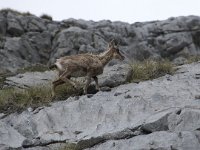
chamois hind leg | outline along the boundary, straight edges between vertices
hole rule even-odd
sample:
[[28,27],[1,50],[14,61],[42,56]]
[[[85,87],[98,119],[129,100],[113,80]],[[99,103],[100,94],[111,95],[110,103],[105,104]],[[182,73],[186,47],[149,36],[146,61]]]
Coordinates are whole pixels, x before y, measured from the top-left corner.
[[84,94],[87,94],[87,91],[88,87],[91,82],[91,76],[89,75],[87,75],[85,87],[84,85]]
[[53,98],[55,95],[55,90],[58,85],[61,85],[65,83],[63,80],[59,79],[58,79],[52,82],[52,94]]
[[96,90],[100,91],[100,88],[98,83],[98,79],[95,75],[93,78],[95,82],[96,86]]
[[60,79],[67,83],[70,83],[76,90],[77,88],[77,87],[75,83],[76,82],[74,82],[71,80],[70,79],[71,75],[70,77],[70,72],[69,74],[66,70],[65,72],[62,72],[64,73],[60,75],[59,78]]

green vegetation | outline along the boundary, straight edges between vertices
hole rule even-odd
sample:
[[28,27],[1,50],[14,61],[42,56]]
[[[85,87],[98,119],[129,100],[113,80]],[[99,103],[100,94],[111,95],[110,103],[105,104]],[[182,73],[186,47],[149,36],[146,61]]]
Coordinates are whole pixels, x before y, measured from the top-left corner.
[[36,87],[38,88],[22,89],[7,88],[0,90],[0,112],[7,113],[18,112],[22,111],[26,108],[31,107],[37,107],[42,105],[47,104],[51,101],[50,88],[42,87]]
[[62,148],[58,150],[78,150],[77,145],[78,144],[72,143],[68,143]]
[[0,76],[0,89],[4,88],[3,87],[4,81],[5,83],[6,77],[4,76]]
[[138,82],[146,80],[151,80],[162,76],[166,74],[173,74],[175,70],[174,67],[174,65],[168,60],[159,61],[149,60],[145,60],[142,62],[138,62],[131,64],[132,70],[133,70],[132,75],[130,82]]
[[53,19],[50,15],[46,14],[42,14],[40,17],[40,18],[45,19],[52,21]]
[[190,63],[188,64],[195,62],[200,61],[200,55],[196,55],[194,56],[190,56],[185,59],[187,59],[187,63]]
[[22,68],[18,70],[17,69],[17,73],[33,72],[43,72],[48,70],[50,69],[46,66],[41,64],[36,64],[31,66],[30,66],[23,68]]
[[18,15],[25,15],[29,16],[34,15],[29,12],[22,12],[9,8],[3,8],[5,9],[1,9],[0,12],[2,13],[6,13],[10,12],[14,13]]
[[36,87],[26,89],[6,88],[0,90],[0,113],[4,113],[7,114],[15,112],[20,112],[24,110],[29,107],[36,108],[41,106],[48,105],[50,102],[58,100],[63,100],[69,97],[70,96],[80,95],[82,92],[82,90],[78,90],[78,93],[74,88],[69,85],[63,84],[65,85],[59,86],[56,90],[56,96],[54,97],[52,97],[51,92],[51,88],[50,86]]

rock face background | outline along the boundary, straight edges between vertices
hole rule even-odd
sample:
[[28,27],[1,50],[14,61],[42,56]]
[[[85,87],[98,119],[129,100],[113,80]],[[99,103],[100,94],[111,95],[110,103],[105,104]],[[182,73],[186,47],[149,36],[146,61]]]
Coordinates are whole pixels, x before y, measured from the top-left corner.
[[30,14],[20,13],[9,10],[0,11],[0,69],[15,72],[17,69],[37,63],[50,64],[54,62],[56,58],[58,58],[64,55],[69,55],[88,52],[97,53],[104,51],[107,47],[107,43],[112,39],[116,39],[120,45],[120,49],[129,57],[130,61],[135,59],[140,60],[151,57],[156,59],[168,57],[172,60],[190,55],[200,54],[200,17],[194,16],[172,18],[162,21],[156,21],[130,24],[122,22],[112,22],[108,20],[104,20],[98,22],[81,20],[69,19],[58,22],[40,18]]
[[[36,109],[29,108],[20,114],[14,113],[7,116],[4,114],[0,114],[0,150],[60,150],[66,143],[77,143],[77,149],[98,150],[153,150],[200,150],[200,144],[200,62],[181,66],[174,76],[168,75],[149,81],[125,84],[132,71],[124,64],[113,65],[118,62],[112,61],[105,69],[105,73],[99,77],[101,86],[113,87],[110,91],[101,91],[90,97],[85,96],[75,97],[71,97],[63,101],[52,103],[47,107],[40,107]],[[131,60],[142,60],[146,58],[168,58],[173,61],[183,59],[188,56],[200,54],[200,17],[194,16],[171,18],[164,21],[157,21],[131,24],[120,22],[113,22],[106,20],[98,22],[70,19],[59,22],[52,21],[47,19],[39,18],[33,15],[20,13],[9,10],[0,11],[0,74],[8,71],[15,72],[17,69],[39,63],[47,65],[53,63],[55,59],[65,55],[69,55],[88,52],[97,53],[101,52],[105,50],[108,42],[112,39],[116,39],[120,45],[120,50]],[[19,74],[15,76],[7,78],[6,83],[11,86],[22,87],[30,87],[40,83],[45,84],[50,80],[55,77],[55,73],[52,71],[41,73],[39,72]]]

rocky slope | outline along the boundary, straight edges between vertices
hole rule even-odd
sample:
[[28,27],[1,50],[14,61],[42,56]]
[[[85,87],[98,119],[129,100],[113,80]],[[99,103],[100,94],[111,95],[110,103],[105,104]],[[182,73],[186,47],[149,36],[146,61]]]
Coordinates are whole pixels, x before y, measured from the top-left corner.
[[136,59],[140,60],[151,57],[158,59],[164,57],[170,58],[172,60],[190,55],[195,55],[200,53],[200,17],[194,16],[172,18],[162,21],[156,21],[130,24],[122,22],[112,22],[108,20],[99,21],[99,22],[80,20],[69,19],[58,22],[47,19],[37,17],[33,15],[9,10],[2,10],[0,13],[0,66],[1,72],[12,71],[14,73],[17,69],[37,63],[49,64],[54,62],[56,58],[64,55],[68,55],[80,53],[91,52],[96,53],[101,52],[106,49],[108,41],[115,39],[119,42],[121,50],[128,56],[130,60]]
[[[200,149],[200,110],[200,62],[181,66],[179,70],[173,76],[169,75],[149,81],[126,84],[132,70],[126,65],[113,61],[105,68],[104,74],[100,76],[100,85],[110,87],[113,89],[101,91],[93,95],[87,96],[71,97],[63,101],[52,103],[47,107],[40,107],[36,109],[29,108],[21,113],[15,113],[8,115],[0,114],[0,150],[50,150],[59,149],[69,143],[75,143],[77,149],[97,150],[114,149],[119,149],[150,150],[154,149],[171,150],[179,149],[184,150],[196,150]],[[157,21],[131,24],[120,22],[113,22],[105,20],[99,22],[69,19],[58,22],[47,19],[37,17],[27,13],[21,13],[10,10],[1,10],[0,15],[0,75],[9,72],[16,72],[18,69],[35,64],[42,64],[47,65],[53,63],[55,59],[64,55],[69,55],[88,52],[97,53],[101,52],[105,50],[108,42],[112,39],[116,39],[120,45],[120,49],[127,57],[127,61],[138,60],[142,60],[146,58],[168,58],[173,61],[177,62],[191,55],[196,55],[200,54],[200,17],[194,16],[172,18],[162,21]],[[31,87],[40,84],[47,84],[56,77],[53,71],[47,71],[43,73],[37,72],[31,73],[29,72],[6,78],[6,85],[22,88]]]
[[76,143],[78,149],[98,150],[113,149],[125,149],[144,150],[156,149],[169,150],[173,149],[192,150],[196,150],[200,149],[200,123],[199,119],[200,115],[200,62],[182,66],[173,76],[167,75],[151,81],[136,83],[125,84],[114,88],[109,92],[99,92],[91,97],[84,96],[76,97],[71,97],[65,101],[53,103],[48,107],[42,107],[35,110],[28,109],[20,114],[15,113],[8,116],[1,115],[0,124],[0,149],[5,150],[11,148],[15,149],[40,150],[52,150],[59,146],[63,146],[65,142]]

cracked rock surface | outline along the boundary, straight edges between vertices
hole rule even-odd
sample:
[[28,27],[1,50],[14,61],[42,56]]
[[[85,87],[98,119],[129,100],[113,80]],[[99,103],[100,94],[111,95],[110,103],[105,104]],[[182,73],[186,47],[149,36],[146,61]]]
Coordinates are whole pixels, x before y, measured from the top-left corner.
[[0,149],[18,148],[23,149],[50,150],[54,147],[56,150],[57,145],[67,142],[77,144],[77,149],[100,150],[110,149],[141,150],[149,150],[156,149],[169,150],[173,149],[190,150],[196,150],[200,149],[200,100],[196,98],[200,91],[200,79],[195,76],[200,73],[200,62],[181,66],[174,76],[168,75],[153,80],[141,82],[137,84],[133,83],[121,85],[108,92],[98,92],[90,98],[81,95],[78,99],[71,97],[67,100],[53,103],[49,107],[45,107],[30,111],[25,111],[20,114],[15,113],[5,117],[1,117],[0,122]]

